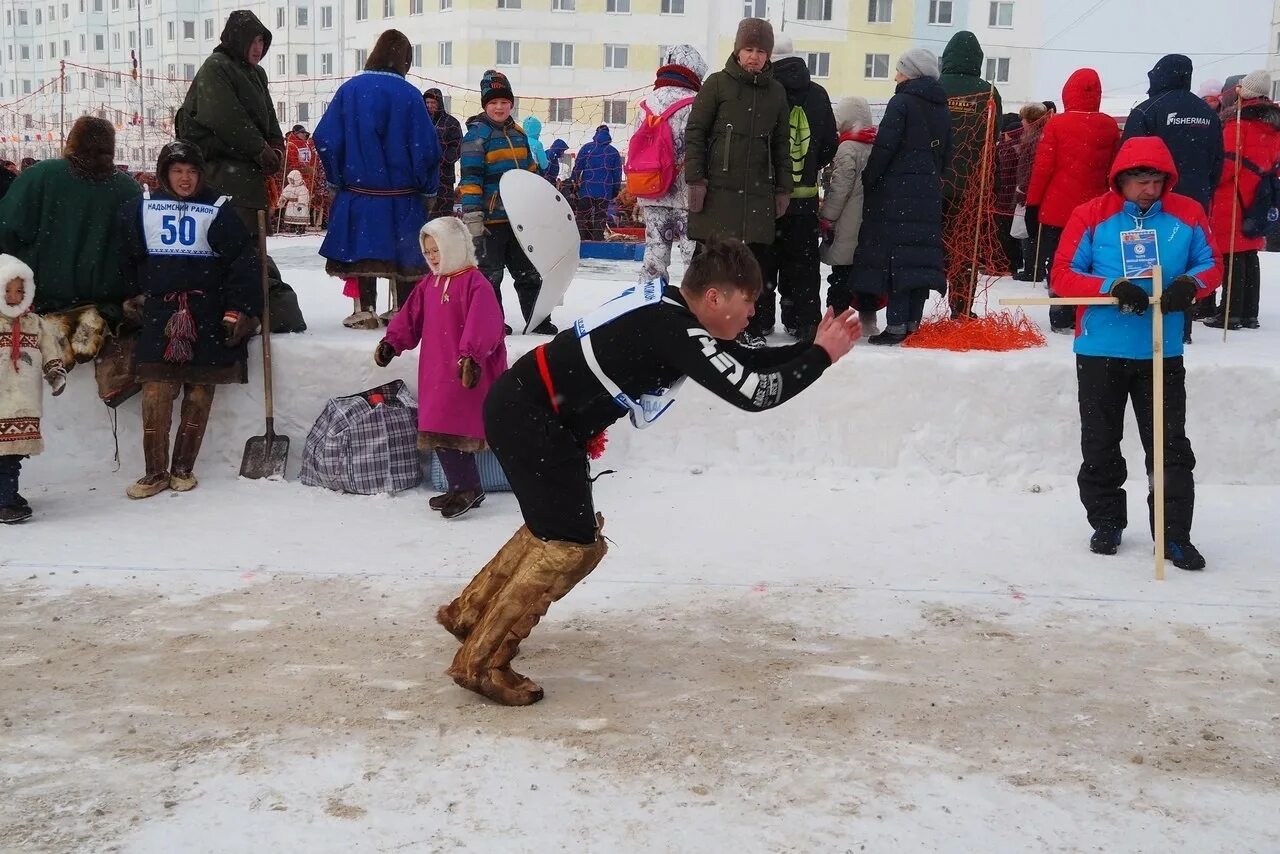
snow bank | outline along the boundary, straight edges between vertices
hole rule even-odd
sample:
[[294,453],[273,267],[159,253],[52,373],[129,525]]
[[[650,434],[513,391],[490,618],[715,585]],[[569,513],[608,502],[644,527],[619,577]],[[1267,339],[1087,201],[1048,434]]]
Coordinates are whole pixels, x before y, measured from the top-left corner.
[[[912,475],[977,476],[1001,480],[1074,475],[1079,465],[1079,427],[1073,359],[1068,338],[1051,335],[1048,348],[1004,354],[934,352],[861,346],[795,402],[769,413],[748,416],[692,386],[660,423],[640,437],[624,421],[610,430],[608,467],[726,467],[768,475],[808,476],[823,468],[872,468]],[[1275,358],[1280,315],[1263,316],[1263,330],[1236,333],[1225,347],[1218,333],[1197,325],[1197,343],[1188,348],[1188,431],[1198,458],[1197,478],[1201,483],[1280,484],[1280,371]],[[271,251],[297,290],[311,329],[307,334],[273,337],[277,431],[293,438],[290,477],[295,476],[305,436],[327,399],[401,378],[416,389],[416,353],[407,353],[382,370],[371,362],[377,333],[347,330],[339,325],[350,304],[339,295],[339,285],[322,274],[313,239],[280,239]],[[73,370],[67,393],[46,405],[47,456],[69,457],[86,470],[109,470],[113,449],[108,412],[96,399],[91,366]],[[249,385],[219,387],[200,465],[202,471],[237,470],[246,438],[264,433],[260,350],[254,342]],[[556,320],[562,325],[627,286],[635,264],[595,262],[584,266]],[[142,467],[139,398],[120,408],[119,433],[122,463],[130,473]],[[1125,447],[1131,475],[1140,476],[1142,455],[1131,413]],[[508,339],[512,361],[542,339],[518,336]],[[1008,281],[1001,293],[1024,295],[1040,292]],[[505,297],[513,317],[516,301],[507,284]]]

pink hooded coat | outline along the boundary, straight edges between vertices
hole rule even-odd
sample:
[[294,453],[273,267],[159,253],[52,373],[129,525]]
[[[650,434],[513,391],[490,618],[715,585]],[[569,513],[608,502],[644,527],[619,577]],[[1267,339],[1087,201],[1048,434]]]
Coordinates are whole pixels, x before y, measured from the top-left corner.
[[[472,239],[464,224],[455,217],[443,217],[428,222],[420,231],[420,241],[430,234],[440,248],[440,264],[417,284],[408,300],[388,326],[385,339],[398,354],[420,345],[418,378],[419,430],[424,433],[438,433],[484,440],[483,401],[494,382],[508,367],[502,314],[492,284],[477,270]],[[480,369],[479,381],[474,389],[465,389],[460,382],[458,361],[464,356],[473,357]]]

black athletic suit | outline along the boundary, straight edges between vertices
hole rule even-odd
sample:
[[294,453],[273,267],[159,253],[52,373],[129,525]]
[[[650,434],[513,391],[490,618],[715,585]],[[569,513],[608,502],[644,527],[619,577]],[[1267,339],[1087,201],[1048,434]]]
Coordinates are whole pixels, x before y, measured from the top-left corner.
[[[586,446],[589,439],[629,413],[612,398],[588,366],[575,328],[558,333],[543,349],[559,411],[555,413],[534,351],[523,356],[494,384],[484,404],[486,439],[505,470],[530,531],[541,539],[594,543],[595,523]],[[710,337],[687,306],[677,287],[665,286],[662,302],[633,310],[591,331],[591,343],[603,372],[632,399],[667,388],[684,375],[740,409],[760,412],[786,402],[814,382],[831,363],[826,351],[808,342],[775,348],[751,349]]]

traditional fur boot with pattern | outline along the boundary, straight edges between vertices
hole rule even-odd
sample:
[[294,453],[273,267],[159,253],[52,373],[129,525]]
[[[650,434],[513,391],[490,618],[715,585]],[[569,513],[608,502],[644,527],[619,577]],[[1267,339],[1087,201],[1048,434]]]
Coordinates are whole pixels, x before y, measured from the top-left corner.
[[[495,595],[455,656],[448,673],[460,686],[476,692],[502,705],[516,706],[529,705],[542,699],[544,692],[535,682],[511,669],[510,664],[519,651],[519,646],[546,613],[550,605],[564,596],[599,564],[607,551],[606,541],[598,532],[595,542],[587,545],[562,541],[545,541],[533,538],[508,581]],[[604,519],[597,515],[601,527]]]
[[535,539],[526,526],[521,526],[512,537],[480,571],[460,594],[449,604],[438,608],[436,620],[460,641],[465,641],[471,630],[481,617],[490,602],[509,580],[521,558],[531,547]]

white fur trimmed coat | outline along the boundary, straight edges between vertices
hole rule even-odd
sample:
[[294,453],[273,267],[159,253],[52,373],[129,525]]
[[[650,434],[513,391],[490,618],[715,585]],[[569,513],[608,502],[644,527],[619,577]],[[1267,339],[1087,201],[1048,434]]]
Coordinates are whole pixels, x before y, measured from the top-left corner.
[[[64,388],[66,375],[61,358],[65,344],[52,326],[29,310],[35,296],[34,275],[29,266],[11,255],[0,255],[0,455],[22,456],[39,454],[44,449],[40,427],[43,397],[41,381],[47,378],[56,396]],[[16,278],[24,282],[23,302],[15,306],[8,305],[2,292],[6,284]],[[18,329],[19,347],[15,363],[12,345],[15,325]]]

